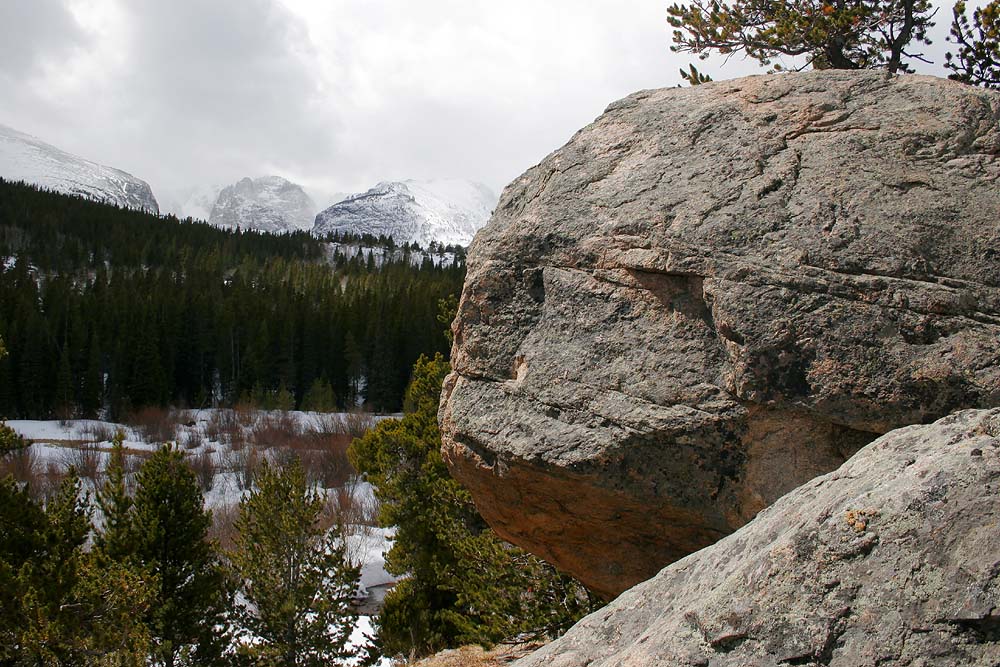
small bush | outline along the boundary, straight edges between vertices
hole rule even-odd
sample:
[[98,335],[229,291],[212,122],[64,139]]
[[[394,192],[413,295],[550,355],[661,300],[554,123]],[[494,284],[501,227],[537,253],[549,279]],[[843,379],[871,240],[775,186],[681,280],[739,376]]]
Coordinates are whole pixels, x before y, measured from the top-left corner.
[[233,410],[218,410],[213,412],[206,425],[206,435],[209,440],[225,444],[235,450],[242,449],[247,442],[244,421],[247,417],[247,413],[242,412],[238,409]]
[[235,524],[240,512],[239,505],[229,505],[212,509],[212,524],[209,529],[208,536],[209,540],[219,545],[222,552],[227,553],[234,548],[237,534]]
[[114,438],[116,431],[115,427],[111,424],[104,422],[90,422],[84,427],[80,431],[84,438],[94,443],[110,442]]
[[216,472],[216,466],[212,454],[209,450],[204,450],[196,454],[186,456],[185,459],[194,474],[200,490],[204,493],[210,492],[213,486]]
[[263,414],[257,421],[251,431],[251,438],[255,445],[260,448],[299,449],[303,444],[303,432],[294,416],[286,412],[273,411]]
[[184,416],[179,411],[171,410],[153,406],[149,406],[132,413],[125,422],[135,428],[148,443],[161,443],[172,442],[176,440],[177,429]]
[[190,450],[197,449],[202,443],[202,439],[197,430],[187,430],[182,433],[178,439],[178,444],[186,450]]
[[356,477],[356,472],[348,457],[347,452],[352,439],[349,435],[338,433],[326,433],[314,432],[306,435],[304,439],[307,443],[308,449],[302,453],[303,464],[311,482],[325,488],[331,488],[343,486]]
[[95,444],[84,444],[79,447],[68,449],[63,456],[64,465],[75,469],[80,478],[88,480],[96,487],[99,483],[101,474],[103,454],[99,447]]
[[33,445],[29,444],[26,446],[18,448],[4,454],[0,461],[0,479],[10,475],[18,482],[29,486],[35,492],[39,485],[40,467],[37,455]]
[[252,489],[260,463],[260,455],[254,447],[246,447],[239,449],[231,449],[224,455],[224,464],[227,470],[234,473],[238,487],[242,491]]

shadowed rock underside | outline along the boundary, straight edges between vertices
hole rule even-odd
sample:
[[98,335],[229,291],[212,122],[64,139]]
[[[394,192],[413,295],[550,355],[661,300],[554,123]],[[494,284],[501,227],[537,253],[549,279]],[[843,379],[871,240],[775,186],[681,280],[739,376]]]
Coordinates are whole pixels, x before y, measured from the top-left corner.
[[785,666],[994,667],[1000,659],[1000,410],[959,412],[932,425],[903,427],[871,443],[836,471],[809,482],[785,496],[731,536],[672,565],[583,620],[561,638],[515,664],[519,667]]

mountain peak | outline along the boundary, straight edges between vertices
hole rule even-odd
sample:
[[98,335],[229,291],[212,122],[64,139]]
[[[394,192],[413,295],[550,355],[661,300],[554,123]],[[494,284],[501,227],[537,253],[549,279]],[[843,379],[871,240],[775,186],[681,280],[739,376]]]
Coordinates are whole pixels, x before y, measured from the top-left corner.
[[485,185],[469,181],[456,179],[423,181],[410,179],[402,181],[383,181],[364,192],[352,195],[321,212],[316,218],[313,234],[321,236],[331,233],[352,233],[392,237],[397,243],[416,242],[425,246],[434,241],[445,244],[468,245],[475,234],[487,221],[497,200],[496,195]]
[[159,214],[159,206],[148,183],[124,171],[99,164],[61,150],[35,137],[0,124],[0,177],[14,181],[23,181],[61,193],[79,196],[128,208],[141,210],[155,214]]
[[244,177],[234,184],[222,189],[217,198],[209,216],[209,222],[218,227],[252,229],[273,232],[284,232],[310,228],[317,208],[313,201],[300,186],[281,177],[272,175],[254,178]]

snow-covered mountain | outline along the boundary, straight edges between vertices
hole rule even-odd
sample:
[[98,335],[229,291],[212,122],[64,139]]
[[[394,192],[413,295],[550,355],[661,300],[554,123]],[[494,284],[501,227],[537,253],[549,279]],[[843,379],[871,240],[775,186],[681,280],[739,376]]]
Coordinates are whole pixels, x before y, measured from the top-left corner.
[[415,241],[425,247],[433,241],[445,244],[468,245],[477,231],[485,225],[498,199],[492,191],[482,184],[461,180],[445,180],[425,181],[408,180],[399,182],[383,182],[363,193],[353,195],[319,213],[316,217],[313,234],[321,237],[333,232],[391,236],[398,244]]
[[120,170],[98,164],[65,152],[34,137],[0,124],[0,177],[13,181],[23,181],[62,193],[81,196],[98,201],[157,214],[160,210],[150,187],[146,182]]
[[317,209],[316,205],[300,186],[277,176],[267,176],[253,179],[245,178],[221,190],[208,218],[211,224],[225,228],[254,229],[271,232],[281,232],[310,229]]

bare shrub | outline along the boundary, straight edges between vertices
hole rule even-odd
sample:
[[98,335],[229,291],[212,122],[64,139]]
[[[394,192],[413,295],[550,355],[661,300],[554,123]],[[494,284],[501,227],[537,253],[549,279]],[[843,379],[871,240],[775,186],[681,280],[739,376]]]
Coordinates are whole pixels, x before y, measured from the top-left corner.
[[20,447],[5,454],[0,460],[0,479],[10,475],[18,482],[26,484],[31,488],[38,487],[40,468],[37,454],[33,445],[29,444],[24,447]]
[[254,403],[250,402],[240,402],[235,405],[232,411],[235,418],[244,428],[250,429],[254,427],[260,415],[260,411]]
[[223,553],[233,550],[235,546],[235,539],[237,535],[235,525],[240,513],[239,504],[217,507],[212,509],[212,522],[208,534],[209,539],[219,545]]
[[202,443],[202,439],[197,430],[187,430],[182,433],[178,439],[178,443],[183,449],[188,450],[197,449]]
[[343,413],[340,417],[343,425],[341,432],[348,434],[353,438],[361,437],[373,428],[375,424],[375,419],[371,413],[359,411],[351,411],[353,412]]
[[241,420],[241,415],[234,410],[217,410],[211,415],[206,426],[206,435],[208,439],[228,445],[231,449],[242,449],[247,442],[246,432]]
[[87,439],[95,443],[110,442],[114,437],[117,429],[111,424],[104,422],[90,422],[81,430],[81,434]]
[[262,414],[252,428],[251,435],[254,444],[261,448],[298,449],[303,446],[303,431],[294,416],[287,412],[279,411],[273,411]]
[[147,442],[156,443],[163,443],[175,441],[178,427],[183,419],[183,414],[179,411],[166,409],[154,406],[148,406],[132,413],[125,422],[135,428]]
[[374,497],[361,491],[357,486],[347,485],[330,490],[326,496],[324,511],[321,516],[322,526],[335,532],[345,546],[345,560],[352,565],[359,566],[365,562],[370,554],[367,553],[368,544],[378,525],[378,504]]
[[185,458],[195,477],[202,493],[207,493],[212,489],[214,482],[216,471],[216,466],[212,454],[209,450],[204,450],[196,454],[189,455]]
[[46,502],[55,497],[59,490],[63,481],[67,476],[67,472],[64,466],[60,465],[57,461],[51,459],[46,461],[43,472],[39,477],[38,487],[34,494],[36,499]]
[[227,470],[234,473],[238,487],[242,492],[252,488],[261,461],[259,452],[252,446],[239,449],[231,449],[224,456],[224,464]]
[[79,476],[92,482],[95,486],[99,484],[103,456],[102,452],[96,444],[88,443],[66,450],[63,457],[64,466],[74,468]]
[[308,448],[302,455],[303,464],[310,481],[324,488],[330,488],[342,486],[355,478],[357,474],[348,457],[347,451],[352,439],[350,435],[342,433],[333,433],[313,432],[305,435],[304,439]]
[[297,461],[302,463],[302,458],[299,452],[293,449],[286,448],[280,449],[272,449],[268,450],[269,455],[268,458],[271,464],[280,469],[285,469],[289,467]]

